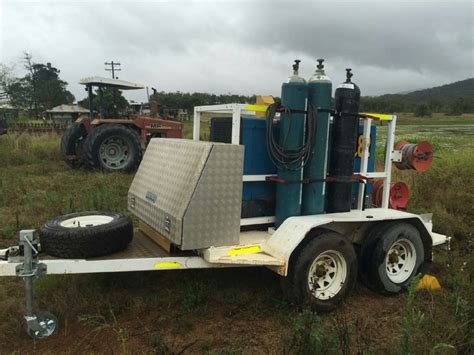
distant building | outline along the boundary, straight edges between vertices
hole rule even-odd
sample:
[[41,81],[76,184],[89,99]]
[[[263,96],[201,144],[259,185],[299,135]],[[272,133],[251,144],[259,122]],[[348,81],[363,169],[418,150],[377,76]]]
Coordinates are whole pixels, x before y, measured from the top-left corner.
[[55,122],[70,122],[75,120],[81,115],[87,115],[89,112],[89,110],[80,106],[77,104],[64,104],[55,107],[51,110],[47,110],[46,113],[49,117],[49,119]]
[[5,102],[6,103],[0,103],[0,117],[1,119],[18,118],[19,112],[20,111],[9,104]]
[[182,121],[184,120],[188,120],[189,118],[188,110],[186,109],[178,109],[177,114],[177,119]]
[[129,103],[129,113],[135,115],[150,115],[150,105],[147,103],[141,103],[131,100]]

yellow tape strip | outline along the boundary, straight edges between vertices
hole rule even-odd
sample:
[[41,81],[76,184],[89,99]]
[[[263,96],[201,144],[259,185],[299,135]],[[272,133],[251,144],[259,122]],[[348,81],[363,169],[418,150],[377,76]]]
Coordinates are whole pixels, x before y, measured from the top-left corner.
[[267,105],[247,105],[243,108],[246,110],[251,111],[262,112],[266,112],[266,111],[268,107]]
[[183,265],[178,262],[160,262],[155,264],[154,267],[158,269],[161,268],[181,268],[182,266]]
[[261,251],[261,247],[258,245],[254,246],[244,247],[238,248],[234,248],[229,250],[227,254],[228,255],[236,255],[245,254],[256,253]]
[[385,120],[389,121],[393,119],[393,115],[387,114],[372,113],[364,112],[363,115],[367,115],[371,116],[376,117],[381,120]]

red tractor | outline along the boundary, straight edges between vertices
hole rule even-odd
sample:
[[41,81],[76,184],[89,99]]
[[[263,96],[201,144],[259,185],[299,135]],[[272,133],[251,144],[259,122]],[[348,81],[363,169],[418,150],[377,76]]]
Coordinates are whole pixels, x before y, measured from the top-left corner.
[[[83,166],[108,171],[115,171],[128,172],[136,170],[141,160],[144,151],[151,138],[159,137],[172,138],[182,138],[182,124],[178,122],[140,115],[132,115],[128,118],[104,118],[102,107],[102,88],[107,87],[123,90],[143,89],[143,86],[122,80],[99,77],[83,78],[79,83],[85,85],[88,93],[90,113],[88,117],[80,117],[65,131],[61,141],[61,155],[67,164],[74,168]],[[99,118],[94,119],[92,87],[98,87],[98,93],[100,105]]]

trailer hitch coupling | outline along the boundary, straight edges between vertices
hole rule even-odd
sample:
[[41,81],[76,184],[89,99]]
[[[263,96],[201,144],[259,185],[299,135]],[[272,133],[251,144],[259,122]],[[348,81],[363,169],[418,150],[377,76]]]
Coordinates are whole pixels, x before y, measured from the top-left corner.
[[17,276],[21,277],[25,281],[26,313],[25,318],[27,325],[28,332],[32,338],[37,339],[47,337],[53,334],[57,327],[58,321],[54,315],[48,312],[39,312],[36,316],[33,312],[33,282],[42,275],[46,274],[47,269],[45,264],[38,263],[38,251],[35,246],[38,245],[37,240],[37,234],[35,230],[20,230],[19,245],[23,249],[24,253],[23,258],[23,263],[19,265],[16,269]]

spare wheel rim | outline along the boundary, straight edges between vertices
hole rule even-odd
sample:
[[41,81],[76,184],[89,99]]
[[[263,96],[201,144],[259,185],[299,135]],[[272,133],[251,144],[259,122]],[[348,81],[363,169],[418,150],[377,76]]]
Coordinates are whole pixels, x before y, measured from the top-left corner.
[[392,244],[385,258],[385,268],[388,278],[393,282],[398,284],[404,282],[409,279],[412,275],[416,265],[416,250],[413,243],[407,239],[399,239]]
[[110,216],[104,215],[87,215],[85,216],[81,216],[70,218],[60,222],[60,226],[67,228],[77,228],[92,227],[107,224],[111,222],[114,218]]
[[316,257],[310,267],[308,275],[308,282],[309,290],[313,297],[320,300],[327,300],[336,296],[341,290],[346,280],[347,274],[347,262],[340,252],[333,250],[327,250]]

